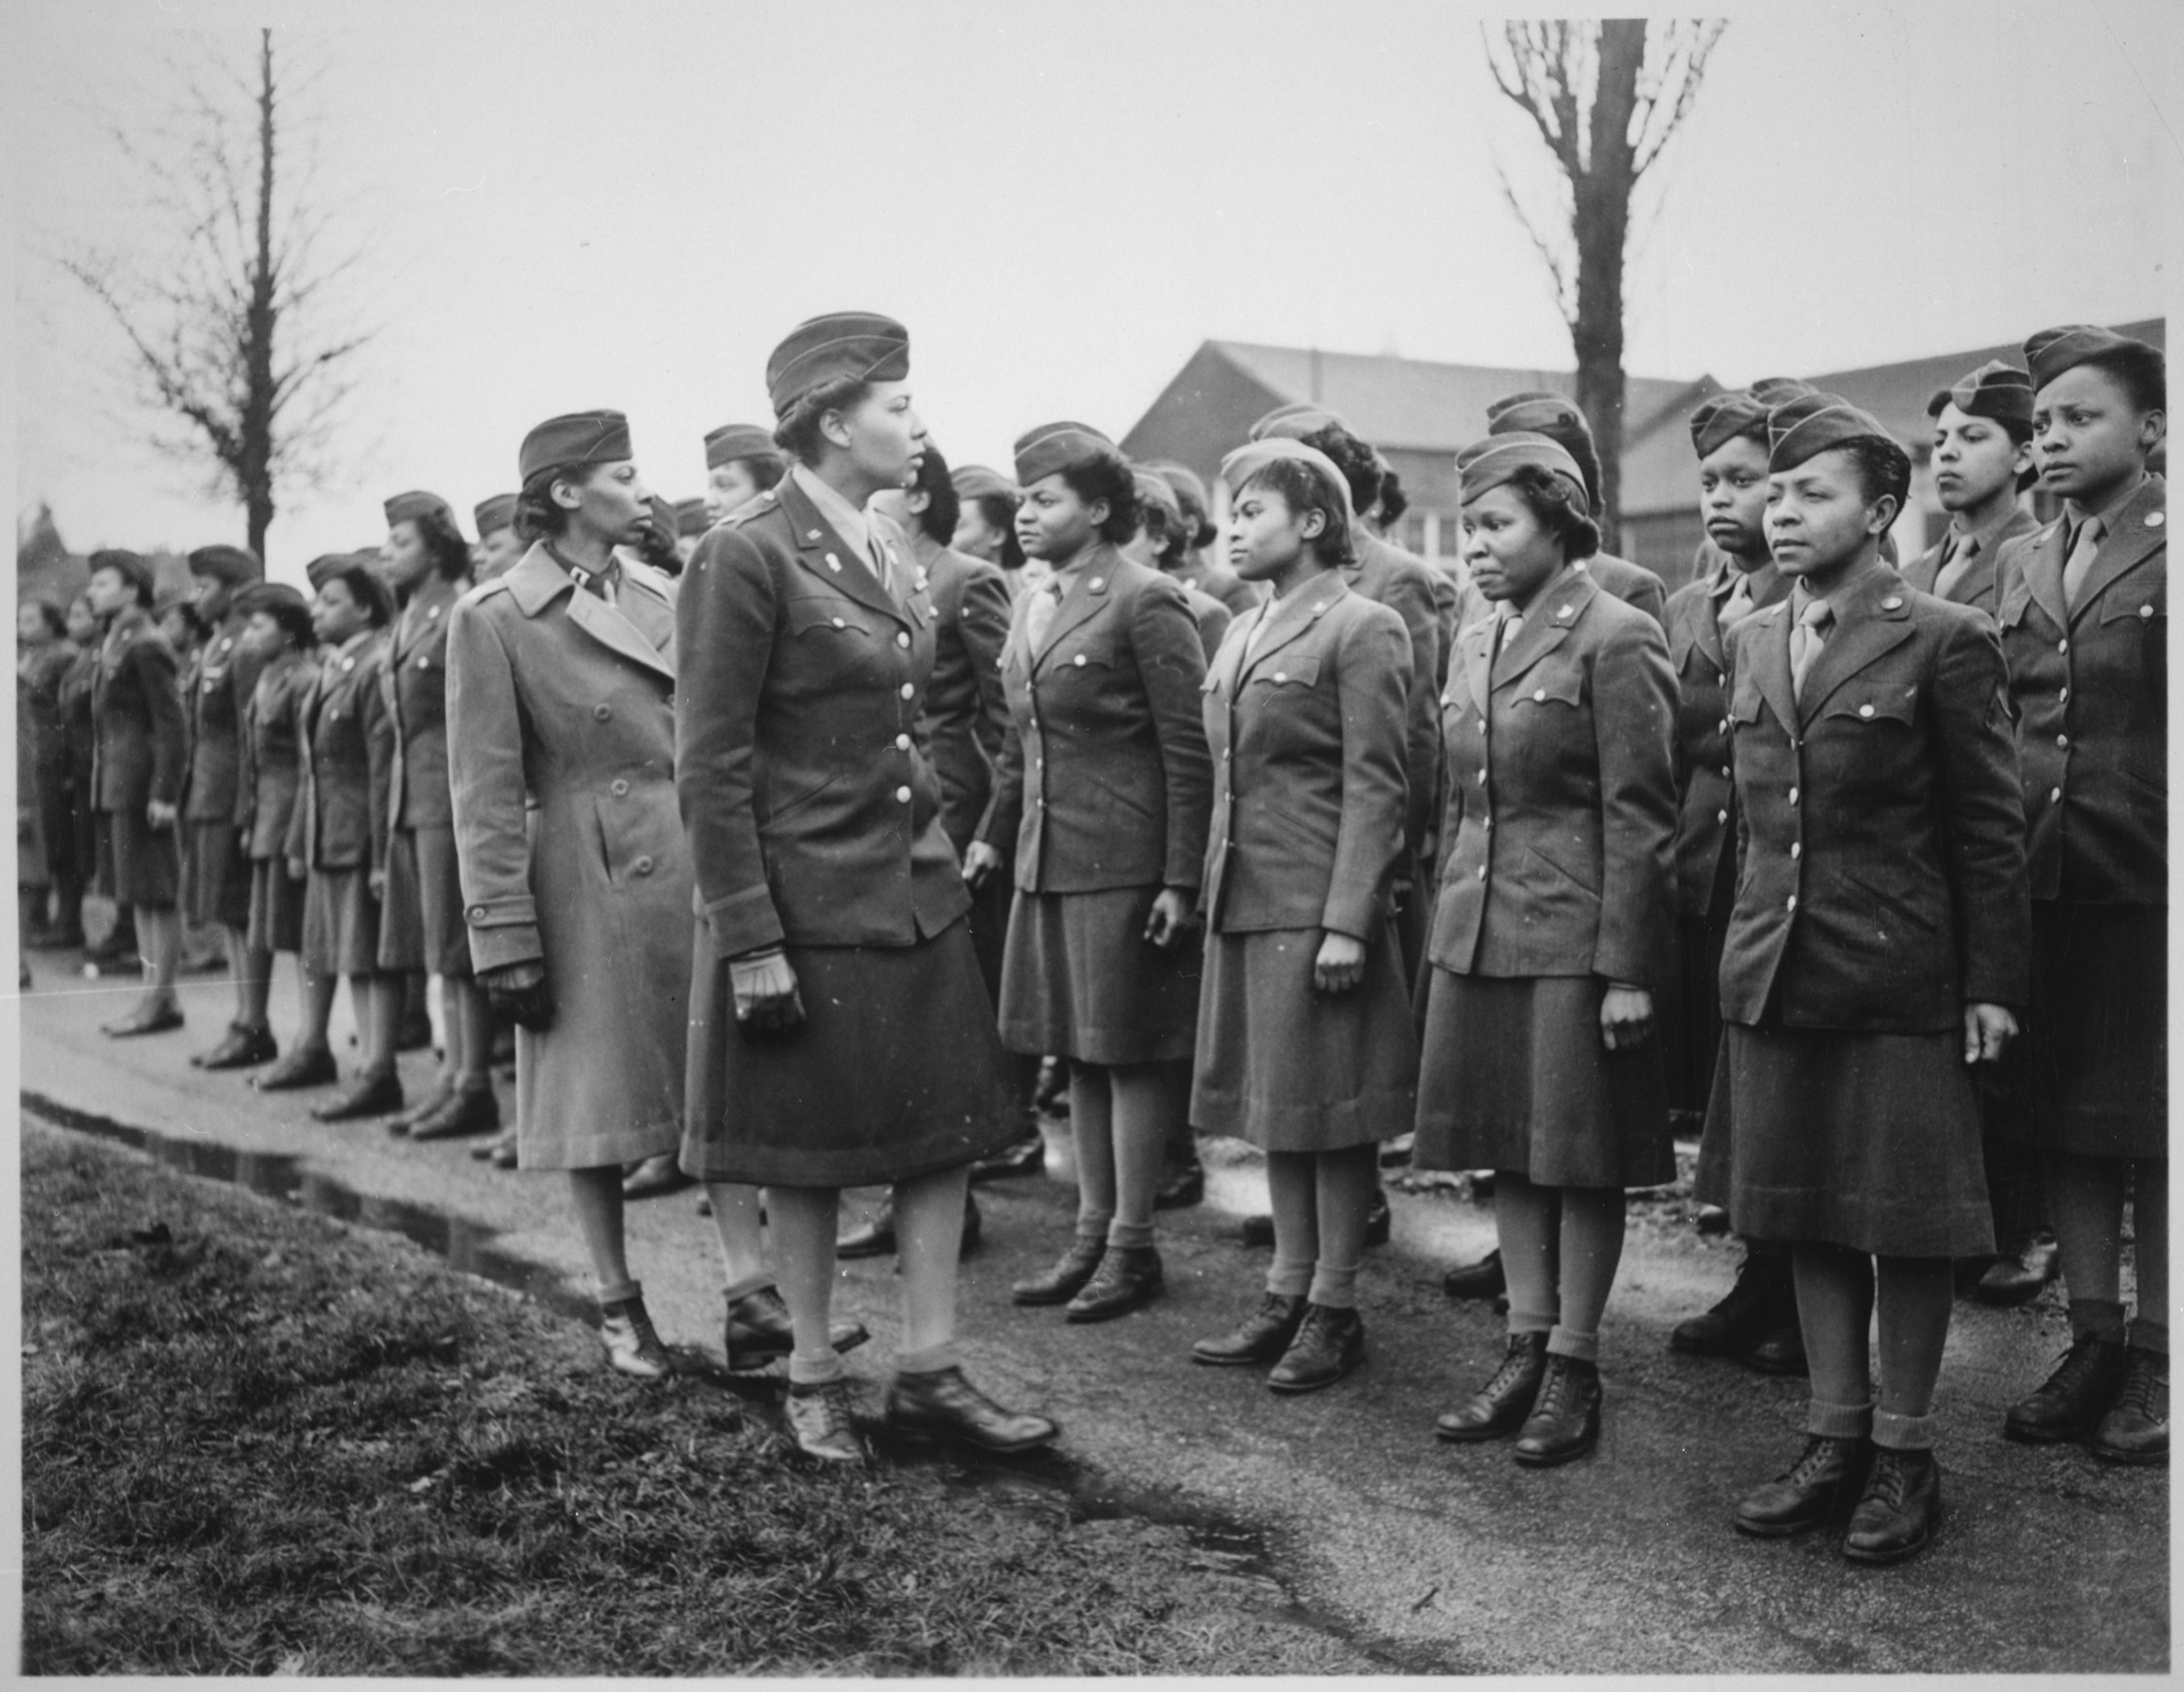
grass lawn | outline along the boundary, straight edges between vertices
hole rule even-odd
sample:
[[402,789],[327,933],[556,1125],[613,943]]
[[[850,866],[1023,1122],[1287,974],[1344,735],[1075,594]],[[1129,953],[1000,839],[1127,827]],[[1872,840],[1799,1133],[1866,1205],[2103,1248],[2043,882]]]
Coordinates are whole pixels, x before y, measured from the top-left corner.
[[405,1243],[191,1177],[25,1117],[23,1146],[24,1669],[29,1673],[521,1674],[1336,1673],[1372,1667],[1344,1645],[1284,1617],[1264,1582],[1234,1578],[1171,1527],[1078,1518],[1042,1489],[966,1489],[940,1466],[819,1472],[794,1455],[766,1411],[695,1382],[646,1386],[610,1375],[590,1333],[462,1275]]

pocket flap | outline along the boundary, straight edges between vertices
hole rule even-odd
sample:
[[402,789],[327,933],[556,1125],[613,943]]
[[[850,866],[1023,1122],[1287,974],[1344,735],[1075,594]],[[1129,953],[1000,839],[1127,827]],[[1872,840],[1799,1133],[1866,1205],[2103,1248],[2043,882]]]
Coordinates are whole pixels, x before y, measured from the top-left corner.
[[788,599],[786,606],[790,631],[799,636],[816,629],[861,635],[868,633],[851,603],[813,595]]
[[1828,719],[1847,718],[1863,722],[1892,721],[1907,724],[1914,721],[1919,689],[1916,684],[1872,685],[1861,686],[1854,683],[1842,687],[1830,699],[1822,715]]
[[1310,687],[1317,683],[1323,660],[1318,655],[1280,655],[1270,660],[1252,673],[1251,681],[1281,686]]
[[1584,677],[1582,671],[1575,665],[1549,665],[1542,663],[1510,683],[1513,703],[1578,706],[1583,699]]
[[2098,621],[2103,625],[2124,620],[2149,623],[2165,619],[2165,576],[2159,575],[2142,583],[2128,576],[2111,585],[2102,596]]

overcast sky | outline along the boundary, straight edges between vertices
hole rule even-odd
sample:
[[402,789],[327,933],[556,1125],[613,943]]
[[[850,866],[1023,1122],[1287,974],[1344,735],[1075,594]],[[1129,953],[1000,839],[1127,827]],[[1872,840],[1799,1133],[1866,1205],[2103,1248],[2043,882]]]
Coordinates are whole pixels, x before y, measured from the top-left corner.
[[[176,97],[175,65],[249,53],[256,21],[276,22],[279,61],[314,73],[302,104],[333,239],[363,249],[340,318],[378,325],[343,419],[337,476],[285,496],[268,545],[275,575],[297,581],[309,556],[378,541],[382,495],[421,485],[468,507],[511,485],[521,435],[548,414],[600,404],[627,409],[647,481],[671,498],[700,491],[703,431],[724,420],[764,420],[763,362],[785,329],[818,310],[872,308],[908,323],[918,407],[951,459],[1002,464],[1017,432],[1061,415],[1123,433],[1201,339],[1232,338],[1493,364],[1568,367],[1569,345],[1536,254],[1503,200],[1496,161],[1535,197],[1552,182],[1536,139],[1486,77],[1477,14],[1440,0],[910,0],[749,4],[747,0],[465,0],[310,6],[10,0],[6,76],[16,128],[18,507],[47,500],[72,547],[242,539],[241,514],[145,446],[119,338],[53,267],[48,255],[84,242],[157,261],[161,228],[105,127],[144,132]],[[1658,172],[1659,209],[1630,255],[1628,368],[1678,378],[1814,372],[2015,339],[2049,322],[2161,314],[2179,163],[2176,0],[1947,3],[1737,6],[1692,118]]]

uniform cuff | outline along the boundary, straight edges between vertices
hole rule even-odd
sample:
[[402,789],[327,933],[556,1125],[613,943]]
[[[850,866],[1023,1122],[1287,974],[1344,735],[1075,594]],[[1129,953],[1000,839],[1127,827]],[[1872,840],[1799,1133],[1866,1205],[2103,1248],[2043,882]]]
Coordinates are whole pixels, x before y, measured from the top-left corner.
[[542,938],[536,924],[511,924],[485,927],[472,925],[469,932],[469,947],[474,974],[481,974],[520,964],[543,960],[543,955]]
[[710,925],[716,951],[722,957],[731,959],[784,942],[785,933],[769,889],[761,885],[705,903],[702,910]]

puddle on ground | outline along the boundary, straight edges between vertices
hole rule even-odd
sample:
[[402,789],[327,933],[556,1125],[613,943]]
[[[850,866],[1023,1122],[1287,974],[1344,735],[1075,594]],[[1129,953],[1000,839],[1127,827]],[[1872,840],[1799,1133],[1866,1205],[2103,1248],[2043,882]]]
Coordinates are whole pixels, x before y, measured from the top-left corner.
[[301,1208],[371,1228],[400,1234],[462,1272],[535,1300],[560,1313],[595,1326],[597,1318],[593,1301],[571,1291],[559,1273],[495,1246],[497,1231],[468,1219],[404,1201],[362,1194],[343,1183],[303,1168],[295,1156],[256,1152],[120,1124],[26,1091],[21,1096],[24,1109],[59,1126],[138,1150],[162,1165],[196,1177],[242,1187],[258,1194],[295,1203]]
[[[1072,1522],[1130,1520],[1180,1528],[1190,1547],[1225,1573],[1264,1585],[1269,1606],[1293,1623],[1340,1639],[1377,1663],[1396,1672],[1436,1672],[1412,1666],[1407,1649],[1374,1641],[1306,1602],[1277,1568],[1267,1529],[1190,1501],[1172,1490],[1140,1487],[1050,1450],[1014,1457],[977,1452],[957,1444],[905,1440],[890,1435],[883,1426],[869,1430],[876,1455],[892,1463],[937,1469],[950,1486],[977,1491],[1017,1507],[1058,1512]],[[55,1126],[129,1147],[183,1173],[236,1186],[345,1222],[400,1234],[462,1272],[542,1303],[560,1314],[596,1327],[594,1302],[572,1291],[559,1273],[496,1247],[497,1231],[468,1219],[402,1200],[367,1194],[303,1166],[294,1155],[251,1151],[125,1125],[25,1090],[22,1108]],[[708,1357],[678,1346],[677,1355],[688,1373],[740,1394],[773,1389],[785,1376],[780,1366],[732,1373]]]

